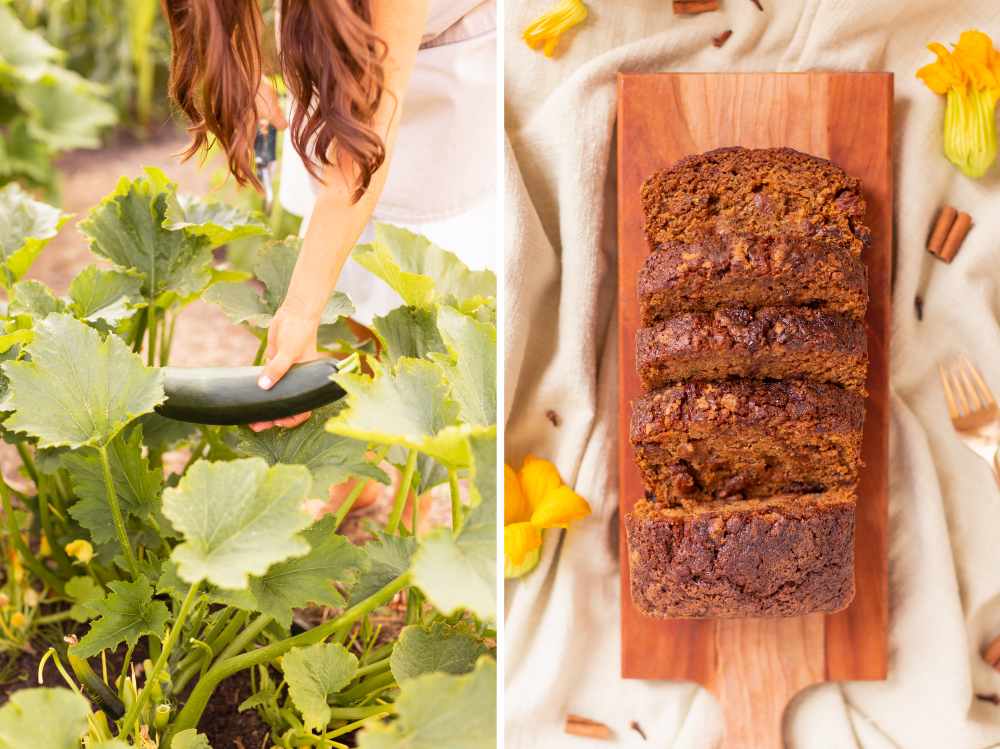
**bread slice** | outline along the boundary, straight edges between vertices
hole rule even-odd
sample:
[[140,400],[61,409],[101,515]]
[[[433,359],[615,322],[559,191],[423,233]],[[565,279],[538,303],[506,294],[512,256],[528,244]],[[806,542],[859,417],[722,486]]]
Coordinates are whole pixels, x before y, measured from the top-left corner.
[[771,382],[738,380],[718,383],[694,381],[670,386],[644,395],[634,402],[630,439],[635,451],[634,459],[645,481],[647,500],[694,507],[698,502],[726,498],[733,500],[764,497],[789,492],[815,492],[853,486],[857,480],[863,420],[862,395],[833,385],[794,380]]
[[656,171],[641,187],[641,203],[646,216],[645,230],[651,251],[671,240],[690,240],[707,229],[719,234],[750,232],[761,236],[779,234],[837,240],[849,243],[857,254],[870,245],[869,230],[862,224],[866,207],[861,195],[861,181],[848,175],[839,167],[825,160],[786,148],[753,150],[732,146],[685,158],[668,168]]
[[847,606],[855,594],[854,565],[855,498],[852,492],[840,490],[820,494],[775,496],[760,500],[704,503],[688,510],[641,500],[625,518],[628,545],[632,599],[640,611],[649,618],[770,618],[839,611]]
[[785,236],[756,237],[744,234],[701,235],[689,243],[670,241],[647,257],[636,281],[643,326],[649,326],[683,312],[710,311],[735,304],[751,307],[788,306],[812,307],[834,311],[856,320],[862,320],[867,307],[868,292],[866,268],[848,244]]
[[710,312],[680,314],[637,332],[636,347],[637,370],[646,393],[683,380],[721,381],[736,378],[767,379],[805,379],[816,382],[837,384],[855,391],[863,390],[867,364],[867,346],[865,330],[861,323],[834,312],[798,307],[785,308],[771,307],[752,310],[740,306]]

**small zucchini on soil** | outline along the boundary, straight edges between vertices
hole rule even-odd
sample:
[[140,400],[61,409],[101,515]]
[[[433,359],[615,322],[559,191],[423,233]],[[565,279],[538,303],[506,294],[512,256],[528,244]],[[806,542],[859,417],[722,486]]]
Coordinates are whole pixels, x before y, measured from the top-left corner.
[[336,359],[326,358],[294,365],[269,391],[262,390],[256,383],[264,367],[164,367],[163,388],[168,400],[155,408],[157,413],[173,420],[211,425],[240,425],[283,418],[312,410],[342,398],[347,393],[329,378],[338,371]]
[[84,689],[98,707],[115,720],[121,719],[126,713],[126,707],[115,691],[96,674],[86,660],[68,653],[68,657],[71,667]]

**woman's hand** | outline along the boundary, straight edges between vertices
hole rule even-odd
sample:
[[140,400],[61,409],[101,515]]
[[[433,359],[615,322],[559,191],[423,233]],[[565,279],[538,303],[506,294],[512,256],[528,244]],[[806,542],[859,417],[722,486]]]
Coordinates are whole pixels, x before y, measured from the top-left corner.
[[[268,331],[268,344],[264,353],[268,360],[257,384],[264,390],[269,390],[288,370],[295,363],[318,359],[317,345],[318,317],[298,310],[293,305],[283,304],[276,314]],[[310,418],[311,412],[271,421],[253,423],[249,426],[256,432],[276,426],[292,429]]]
[[266,78],[262,78],[255,104],[258,120],[265,119],[279,131],[287,129],[288,125],[287,119],[281,108],[279,96],[271,84]]

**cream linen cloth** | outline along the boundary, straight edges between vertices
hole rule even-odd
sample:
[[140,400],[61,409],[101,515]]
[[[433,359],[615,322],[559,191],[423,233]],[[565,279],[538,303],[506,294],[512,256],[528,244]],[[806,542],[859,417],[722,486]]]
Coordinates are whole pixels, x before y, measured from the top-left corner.
[[[1000,495],[984,462],[962,446],[951,431],[935,362],[965,350],[984,373],[995,394],[1000,394],[1000,182],[996,168],[978,182],[965,177],[940,155],[945,101],[913,77],[918,67],[935,59],[924,48],[928,42],[956,43],[962,30],[978,27],[1000,43],[1000,2],[910,0],[763,0],[763,13],[749,0],[722,0],[719,12],[674,17],[669,0],[590,0],[588,19],[563,37],[551,61],[519,41],[526,24],[555,0],[507,2],[505,100],[508,141],[505,163],[505,458],[517,469],[528,453],[553,460],[565,481],[591,502],[594,514],[564,531],[547,531],[540,564],[526,579],[505,586],[505,745],[515,749],[598,746],[594,742],[562,733],[567,712],[606,722],[613,730],[610,745],[686,749],[717,746],[721,735],[721,712],[708,692],[684,682],[645,682],[620,679],[617,458],[621,436],[617,428],[617,345],[616,328],[615,75],[619,71],[889,71],[895,72],[895,259],[891,341],[890,670],[887,682],[826,683],[802,693],[785,713],[786,743],[794,749],[887,749],[980,749],[1000,743],[1000,707],[976,699],[975,693],[1000,693],[1000,676],[977,655],[1000,630]],[[929,256],[923,249],[937,211],[945,202],[973,215],[974,225],[950,267]],[[734,34],[720,50],[710,40],[729,28]],[[924,298],[923,322],[914,315],[914,297]],[[557,429],[545,417],[550,408],[562,419]],[[650,740],[628,729],[637,720]]]

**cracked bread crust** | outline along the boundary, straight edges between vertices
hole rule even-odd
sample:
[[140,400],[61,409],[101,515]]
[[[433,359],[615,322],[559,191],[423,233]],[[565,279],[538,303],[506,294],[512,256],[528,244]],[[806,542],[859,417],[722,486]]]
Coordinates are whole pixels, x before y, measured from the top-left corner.
[[731,501],[795,492],[814,492],[856,485],[864,414],[862,395],[836,386],[795,380],[777,382],[738,380],[727,382],[685,382],[648,393],[634,401],[629,441],[635,449],[634,461],[643,476],[647,499],[692,508],[702,502],[726,498]]
[[866,267],[847,244],[786,236],[757,237],[745,234],[712,235],[700,235],[687,243],[672,241],[662,245],[646,259],[636,279],[643,326],[649,326],[682,312],[708,312],[737,302],[746,307],[799,306],[827,309],[861,321],[867,308],[868,293]]
[[847,607],[854,595],[854,550],[855,496],[849,491],[838,491],[821,494],[775,496],[762,501],[750,500],[736,503],[710,502],[688,511],[641,500],[624,518],[628,541],[632,600],[643,615],[652,618],[768,618],[835,612]]
[[673,383],[689,380],[719,381],[736,378],[789,380],[800,379],[840,385],[854,391],[862,391],[867,367],[867,346],[865,330],[860,323],[836,313],[806,308],[782,308],[770,307],[753,310],[742,307],[732,307],[709,313],[688,313],[671,317],[651,327],[638,329],[636,341],[637,372],[647,393]]
[[831,162],[786,148],[752,150],[740,147],[730,147],[688,157],[668,168],[654,172],[640,189],[641,204],[646,216],[645,230],[650,249],[670,240],[689,240],[707,229],[716,233],[749,232],[760,235],[783,234],[839,240],[849,243],[857,255],[871,244],[869,230],[862,224],[867,206],[861,196],[861,180],[850,176]]

